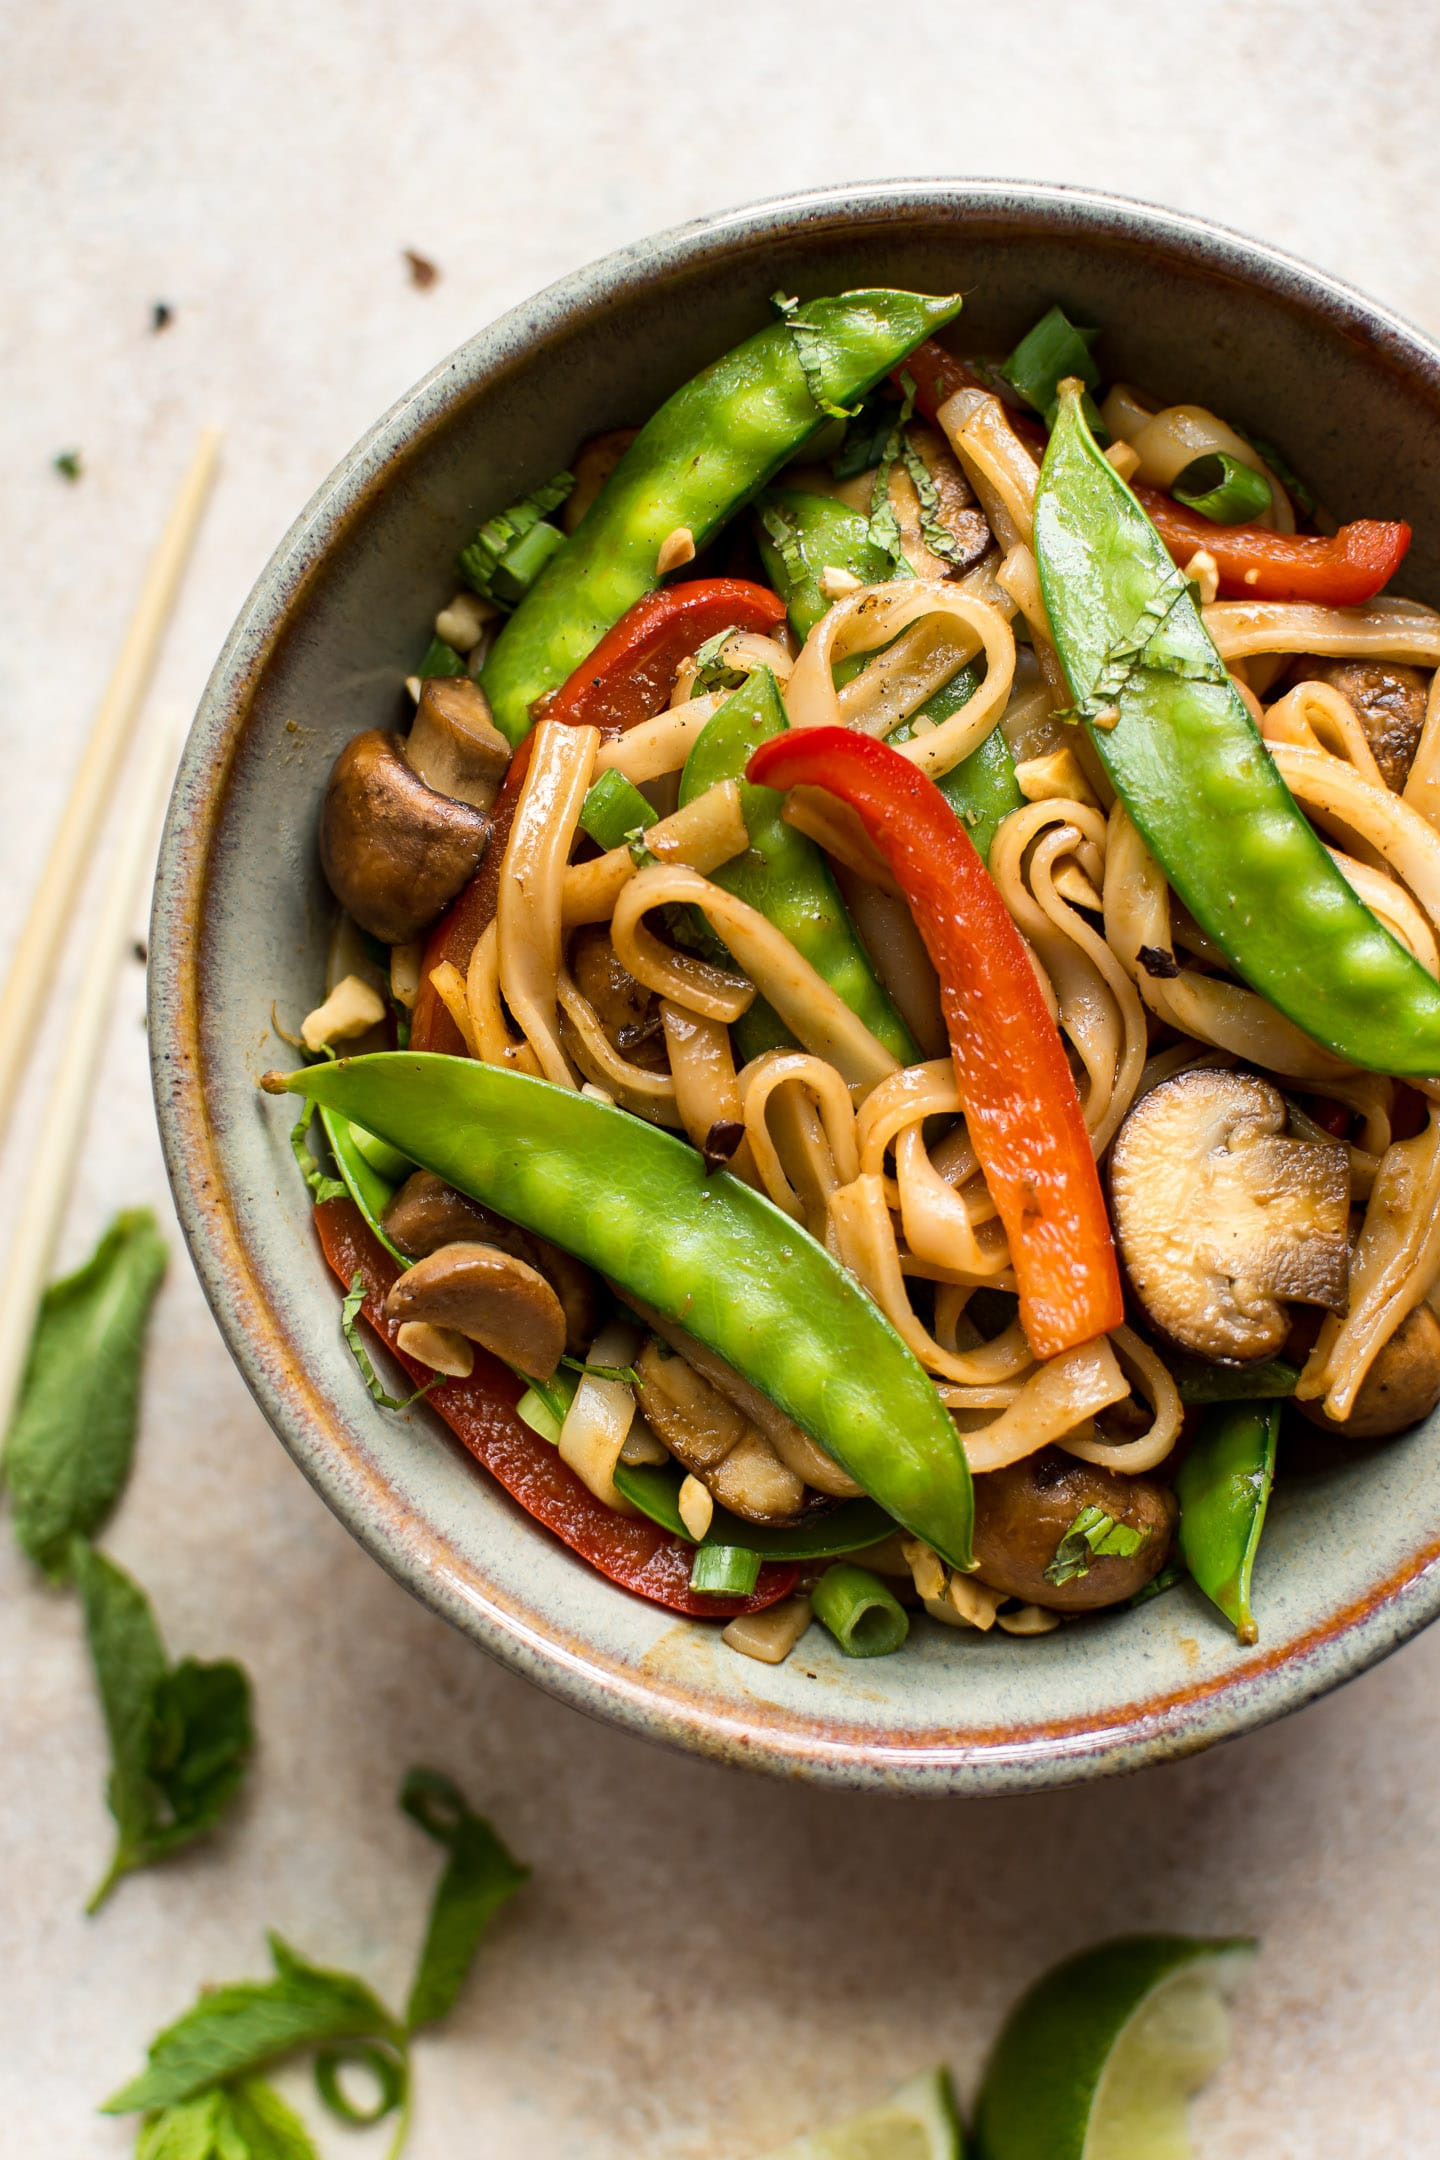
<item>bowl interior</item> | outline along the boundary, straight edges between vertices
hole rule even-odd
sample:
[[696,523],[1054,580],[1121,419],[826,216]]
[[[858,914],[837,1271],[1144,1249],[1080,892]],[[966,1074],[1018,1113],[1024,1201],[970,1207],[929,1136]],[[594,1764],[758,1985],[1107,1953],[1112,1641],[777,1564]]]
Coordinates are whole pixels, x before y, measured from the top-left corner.
[[331,907],[314,855],[317,804],[333,756],[360,727],[394,724],[434,612],[454,588],[454,554],[484,516],[563,466],[586,434],[642,418],[685,377],[767,318],[767,295],[879,284],[966,292],[956,349],[1002,351],[1055,299],[1080,321],[1103,324],[1106,374],[1214,407],[1241,427],[1277,441],[1337,515],[1406,515],[1417,530],[1404,590],[1440,600],[1440,370],[1433,350],[1404,326],[1310,271],[1180,218],[1059,190],[923,182],[764,205],[648,242],[568,280],[471,341],[397,406],[333,475],[276,552],[218,664],[187,749],[164,843],[152,941],[152,1030],[162,1128],[188,1240],[231,1350],[290,1452],[361,1541],[409,1587],[484,1645],[581,1707],[721,1756],[848,1782],[969,1791],[1019,1789],[1113,1769],[1207,1743],[1281,1713],[1381,1656],[1434,1613],[1440,1509],[1429,1427],[1363,1459],[1278,1483],[1258,1584],[1261,1644],[1243,1653],[1189,1587],[1122,1616],[1025,1642],[921,1627],[900,1657],[846,1662],[818,1628],[775,1670],[732,1655],[711,1628],[684,1623],[609,1586],[532,1524],[421,1409],[392,1417],[369,1403],[340,1337],[337,1289],[318,1252],[287,1142],[288,1108],[258,1094],[255,1077],[283,1052],[271,1033],[272,1000],[291,1027],[319,997]]

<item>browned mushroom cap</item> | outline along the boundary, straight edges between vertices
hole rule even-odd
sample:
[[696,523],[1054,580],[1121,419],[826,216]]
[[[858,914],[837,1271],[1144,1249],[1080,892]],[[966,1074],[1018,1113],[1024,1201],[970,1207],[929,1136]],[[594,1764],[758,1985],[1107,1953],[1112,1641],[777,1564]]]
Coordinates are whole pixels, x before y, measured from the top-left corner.
[[387,1297],[386,1314],[399,1321],[421,1321],[458,1332],[476,1342],[528,1377],[544,1381],[554,1373],[565,1347],[565,1315],[553,1288],[533,1266],[490,1245],[457,1242],[441,1247],[398,1276]]
[[1428,1306],[1422,1305],[1413,1310],[1375,1358],[1358,1391],[1349,1418],[1342,1422],[1329,1418],[1318,1401],[1299,1402],[1298,1407],[1311,1422],[1337,1434],[1358,1439],[1391,1438],[1426,1418],[1440,1403],[1440,1322]]
[[595,1331],[595,1285],[589,1269],[572,1255],[513,1224],[426,1171],[416,1171],[401,1185],[381,1219],[390,1242],[409,1258],[420,1259],[455,1241],[487,1243],[524,1261],[544,1275],[558,1295],[566,1318],[566,1350],[577,1356],[587,1347]]
[[1178,1074],[1143,1097],[1122,1125],[1111,1158],[1112,1209],[1117,1241],[1136,1294],[1156,1326],[1177,1343],[1211,1359],[1243,1363],[1272,1356],[1280,1349],[1289,1323],[1281,1298],[1342,1310],[1348,1290],[1349,1159],[1342,1144],[1285,1137],[1286,1107],[1277,1090],[1253,1074],[1203,1070]]
[[1356,713],[1387,786],[1397,792],[1403,789],[1418,744],[1425,716],[1428,679],[1423,672],[1409,665],[1389,662],[1324,659],[1305,663],[1295,674],[1295,681],[1312,680],[1327,683],[1347,699]]
[[577,987],[593,1008],[608,1039],[625,1058],[647,1070],[669,1071],[657,995],[632,976],[617,957],[606,924],[586,925],[576,932],[570,945],[570,966]]
[[639,1407],[652,1429],[681,1464],[704,1483],[714,1498],[747,1520],[760,1523],[784,1522],[799,1513],[806,1495],[803,1481],[786,1467],[762,1435],[687,1360],[652,1337],[636,1363]]
[[440,794],[488,812],[511,760],[511,746],[493,723],[488,702],[477,684],[465,677],[425,679],[406,747],[407,760],[428,787]]
[[[1047,1448],[1008,1467],[975,1477],[974,1555],[978,1577],[992,1588],[1056,1611],[1091,1610],[1129,1598],[1157,1574],[1168,1554],[1178,1511],[1172,1492],[1152,1479],[1119,1475]],[[1130,1555],[1091,1555],[1082,1572],[1057,1585],[1046,1576],[1060,1544],[1083,1511],[1090,1506],[1139,1535],[1140,1546]]]
[[375,936],[390,944],[405,943],[430,925],[471,878],[485,850],[490,821],[474,807],[434,792],[407,763],[399,735],[368,729],[346,745],[332,769],[321,809],[320,852],[326,879],[348,913]]

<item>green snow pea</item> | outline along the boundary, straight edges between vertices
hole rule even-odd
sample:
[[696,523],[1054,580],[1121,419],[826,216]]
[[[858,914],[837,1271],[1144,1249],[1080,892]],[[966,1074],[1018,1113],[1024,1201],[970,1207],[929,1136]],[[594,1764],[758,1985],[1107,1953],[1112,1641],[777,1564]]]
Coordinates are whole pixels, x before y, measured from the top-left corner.
[[1071,387],[1063,390],[1035,502],[1034,538],[1047,612],[1076,703],[1115,788],[1176,893],[1249,985],[1317,1041],[1351,1063],[1384,1072],[1425,1076],[1440,1073],[1440,986],[1355,895],[1294,802],[1227,673],[1189,587],[1133,494],[1098,449]]
[[399,1181],[392,1182],[376,1168],[361,1147],[356,1128],[343,1115],[321,1104],[319,1110],[322,1128],[341,1179],[372,1232],[391,1255],[405,1268],[412,1264],[390,1240],[382,1227],[382,1218],[394,1195]]
[[704,1538],[696,1540],[681,1518],[677,1498],[686,1473],[676,1464],[620,1465],[614,1471],[616,1487],[644,1513],[667,1530],[693,1543],[752,1551],[766,1558],[804,1559],[830,1557],[861,1550],[893,1534],[894,1521],[872,1499],[856,1498],[789,1525],[769,1526],[754,1524],[717,1505]]
[[1259,1639],[1251,1608],[1251,1580],[1273,1480],[1280,1411],[1278,1401],[1219,1404],[1208,1413],[1175,1481],[1181,1512],[1178,1538],[1180,1553],[1197,1585],[1235,1627],[1238,1641],[1249,1646]]
[[1166,1350],[1166,1360],[1183,1404],[1194,1405],[1239,1401],[1252,1402],[1279,1400],[1294,1396],[1300,1375],[1299,1368],[1279,1358],[1248,1366],[1224,1366],[1187,1353]]
[[723,1171],[707,1176],[701,1156],[682,1141],[606,1103],[467,1058],[408,1052],[375,1053],[266,1077],[269,1088],[301,1095],[364,1126],[464,1193],[573,1253],[626,1292],[672,1318],[755,1385],[839,1461],[888,1513],[961,1570],[970,1564],[973,1496],[963,1446],[931,1380],[873,1301],[822,1247],[769,1201]]
[[762,560],[773,588],[786,603],[791,626],[802,642],[833,604],[821,590],[819,580],[825,568],[843,569],[867,584],[886,582],[897,574],[889,552],[872,540],[868,516],[834,498],[802,490],[768,489],[757,503],[756,535]]
[[501,631],[481,677],[497,724],[514,744],[528,732],[534,700],[563,683],[625,611],[659,582],[655,565],[662,542],[677,528],[689,528],[697,549],[780,469],[839,406],[848,406],[958,312],[961,298],[879,289],[811,300],[764,328],[681,387],[648,421],[567,543],[557,552]]
[[[772,672],[761,668],[713,715],[691,750],[681,776],[679,800],[682,807],[721,781],[739,780],[742,812],[750,838],[749,849],[711,874],[714,880],[770,920],[903,1066],[918,1060],[919,1050],[879,981],[853,927],[821,849],[782,818],[785,795],[744,780],[747,762],[760,743],[786,730],[787,716]],[[775,1013],[759,999],[736,1025],[737,1039],[745,1059],[792,1040]]]
[[[835,499],[803,491],[770,490],[760,500],[758,520],[762,558],[775,589],[786,602],[792,627],[802,639],[831,606],[820,589],[819,576],[826,567],[843,568],[867,583],[891,581],[897,574],[888,553],[871,540],[869,519]],[[998,725],[983,743],[937,782],[985,861],[999,821],[1023,804],[1008,743]],[[967,702],[983,679],[983,670],[971,662],[933,693],[917,715],[939,724]],[[894,731],[889,739],[897,744],[912,738],[913,719]],[[849,673],[858,672],[865,655],[843,665]]]

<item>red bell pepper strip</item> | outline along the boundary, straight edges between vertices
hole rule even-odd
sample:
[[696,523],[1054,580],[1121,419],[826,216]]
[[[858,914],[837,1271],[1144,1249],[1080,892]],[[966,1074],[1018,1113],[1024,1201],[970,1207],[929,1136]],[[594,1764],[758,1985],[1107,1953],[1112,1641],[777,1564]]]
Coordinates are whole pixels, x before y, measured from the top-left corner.
[[1093,1152],[1060,1035],[1046,1008],[1025,946],[968,834],[935,784],[888,744],[840,727],[815,727],[774,736],[751,756],[746,777],[768,787],[820,786],[853,807],[896,878],[937,971],[968,1132],[1008,1235],[1019,1291],[1021,1320],[1036,1359],[1049,1359],[1120,1326],[1124,1316],[1120,1278]]
[[[708,1597],[688,1588],[694,1548],[648,1519],[622,1516],[597,1499],[551,1447],[523,1423],[514,1410],[524,1386],[508,1369],[477,1347],[472,1376],[441,1382],[426,1398],[473,1456],[525,1510],[607,1578],[670,1611],[694,1617],[726,1618],[762,1610],[792,1594],[799,1569],[790,1562],[763,1563],[755,1591],[746,1599]],[[322,1202],[315,1211],[316,1228],[327,1262],[347,1288],[358,1271],[365,1287],[364,1317],[418,1387],[431,1376],[428,1369],[395,1349],[396,1325],[383,1313],[383,1299],[399,1271],[368,1230],[355,1204],[347,1199]]]
[[1340,528],[1333,536],[1282,534],[1258,525],[1222,526],[1209,521],[1156,488],[1141,484],[1133,489],[1176,564],[1183,568],[1198,550],[1207,551],[1216,563],[1220,598],[1307,602],[1338,607],[1363,605],[1378,594],[1398,568],[1409,547],[1412,527],[1404,521],[1357,520]]
[[[750,581],[726,578],[679,583],[649,594],[632,607],[545,705],[543,717],[571,724],[593,724],[612,737],[665,709],[681,661],[694,655],[709,638],[730,627],[768,633],[784,620],[785,604],[775,593]],[[447,959],[465,974],[475,946],[495,916],[500,871],[528,763],[530,735],[518,747],[491,813],[491,832],[485,855],[473,879],[429,935],[421,968],[421,983],[412,1018],[410,1045],[416,1050],[461,1056],[466,1045],[430,980],[432,970]]]
[[670,585],[645,596],[626,612],[543,708],[546,719],[598,726],[606,737],[616,735],[661,711],[668,700],[681,661],[695,654],[708,639],[730,627],[769,633],[785,619],[785,605],[773,591],[746,580],[723,578]]

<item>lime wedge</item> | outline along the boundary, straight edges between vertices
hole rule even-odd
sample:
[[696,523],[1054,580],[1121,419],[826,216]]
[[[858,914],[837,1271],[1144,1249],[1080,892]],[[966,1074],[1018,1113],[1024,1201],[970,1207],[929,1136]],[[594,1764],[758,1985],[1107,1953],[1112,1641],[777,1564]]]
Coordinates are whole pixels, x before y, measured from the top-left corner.
[[948,2072],[941,2068],[911,2078],[877,2106],[849,2118],[846,2122],[797,2140],[767,2156],[765,2160],[963,2160],[962,2137]]
[[1226,2056],[1229,2044],[1228,1999],[1252,1962],[1256,1945],[1246,1940],[1207,1941],[1175,1937],[1134,1937],[1103,1944],[1060,1965],[1037,1984],[1012,2013],[987,2066],[977,2107],[977,2160],[1191,2160],[1187,2101]]

